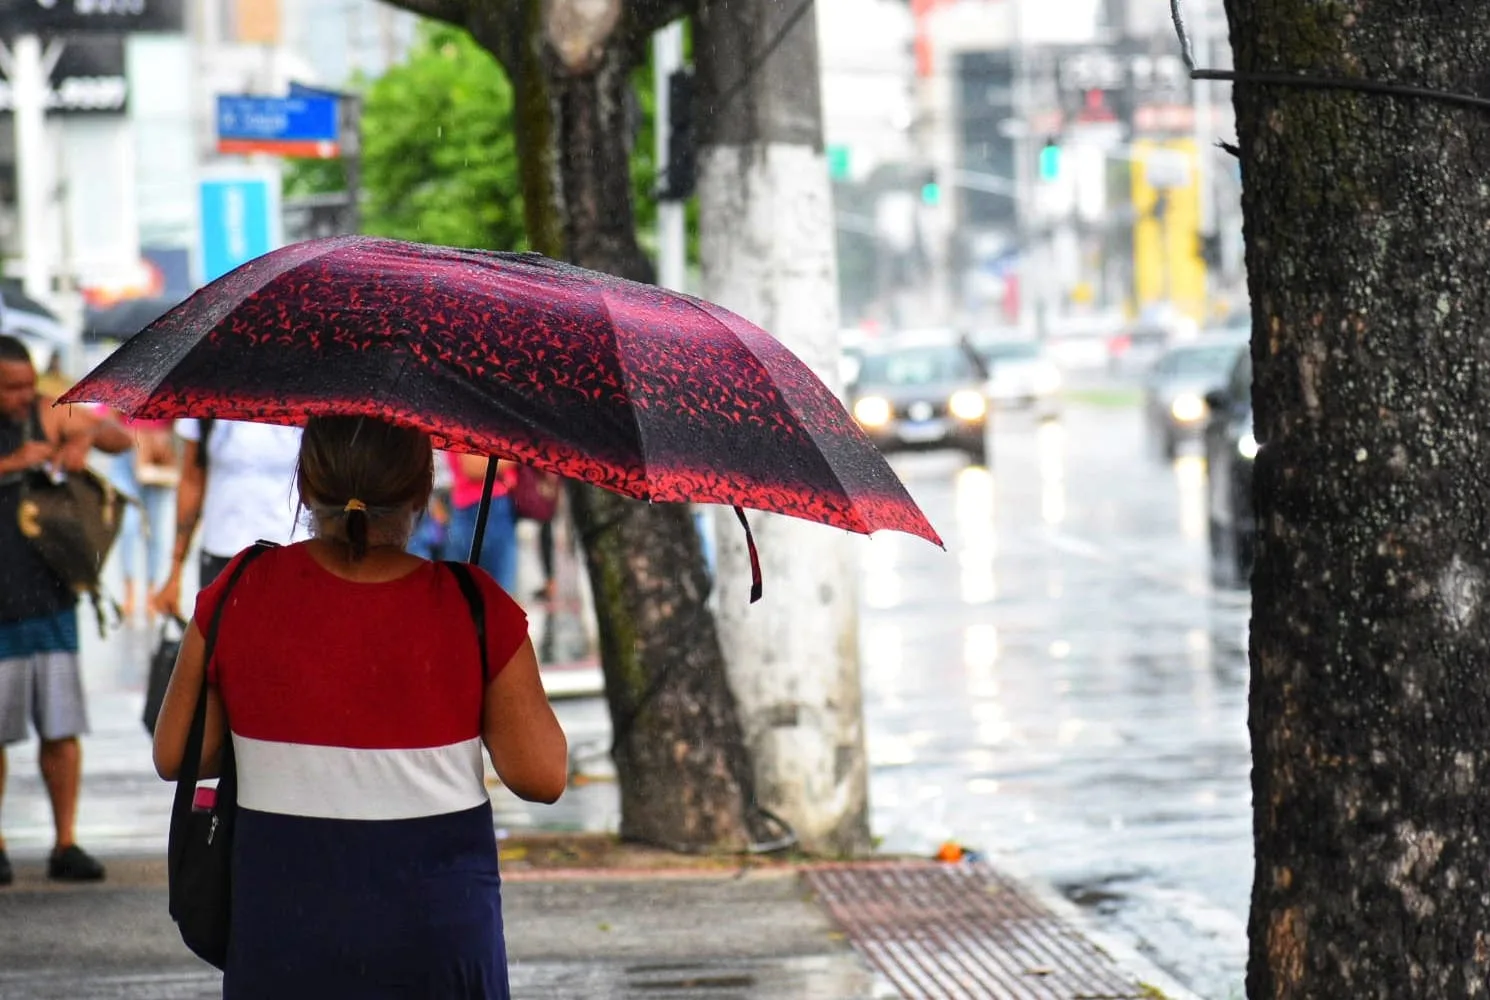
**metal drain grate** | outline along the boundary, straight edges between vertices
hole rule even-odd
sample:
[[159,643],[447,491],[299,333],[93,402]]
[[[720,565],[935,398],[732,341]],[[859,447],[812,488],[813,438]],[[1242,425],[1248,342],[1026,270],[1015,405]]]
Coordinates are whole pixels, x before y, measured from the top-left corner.
[[814,867],[803,874],[855,947],[910,1000],[986,1000],[1140,1000],[1151,995],[1107,955],[1078,932],[983,863],[949,865],[921,862],[868,862]]

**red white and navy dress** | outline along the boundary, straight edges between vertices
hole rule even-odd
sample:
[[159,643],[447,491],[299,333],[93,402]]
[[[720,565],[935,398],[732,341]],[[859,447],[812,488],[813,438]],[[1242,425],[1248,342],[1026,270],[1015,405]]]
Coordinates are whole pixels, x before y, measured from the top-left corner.
[[[230,949],[224,977],[224,998],[509,998],[492,807],[483,780],[481,731],[483,691],[475,627],[454,574],[432,562],[393,582],[363,583],[344,580],[317,564],[303,544],[270,550],[248,566],[229,596],[208,676],[221,693],[231,729],[239,780]],[[494,677],[528,635],[524,612],[488,575],[476,570],[486,609],[489,663]],[[194,618],[204,631],[231,575],[229,570],[198,596]]]

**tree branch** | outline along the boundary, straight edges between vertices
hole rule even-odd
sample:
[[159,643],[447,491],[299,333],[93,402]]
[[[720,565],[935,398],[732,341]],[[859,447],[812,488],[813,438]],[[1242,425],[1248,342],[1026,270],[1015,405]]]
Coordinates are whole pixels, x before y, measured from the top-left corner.
[[388,4],[427,18],[443,21],[464,27],[472,8],[472,0],[383,0]]
[[632,45],[644,44],[657,31],[680,18],[693,16],[698,6],[698,0],[626,0],[621,31],[626,42]]

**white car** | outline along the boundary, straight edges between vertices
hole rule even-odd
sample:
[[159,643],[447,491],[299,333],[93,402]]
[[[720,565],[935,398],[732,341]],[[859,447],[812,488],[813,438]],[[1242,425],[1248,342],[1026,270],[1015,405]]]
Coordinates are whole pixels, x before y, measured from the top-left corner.
[[37,371],[46,371],[55,366],[70,375],[82,374],[74,370],[82,363],[81,337],[64,324],[57,315],[44,305],[24,295],[17,281],[0,279],[0,332],[16,337],[30,350]]
[[1059,395],[1062,385],[1061,372],[1036,340],[1023,339],[975,342],[974,346],[988,371],[987,395],[994,405],[1001,407],[1034,409],[1043,417],[1056,416],[1059,411]]

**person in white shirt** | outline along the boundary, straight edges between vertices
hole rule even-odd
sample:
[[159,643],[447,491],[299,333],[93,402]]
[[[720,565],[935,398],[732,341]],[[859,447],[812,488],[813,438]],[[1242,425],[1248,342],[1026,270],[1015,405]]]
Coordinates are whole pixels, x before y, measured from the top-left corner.
[[[280,544],[290,543],[296,527],[295,477],[302,433],[300,428],[223,420],[205,422],[187,419],[176,421],[176,434],[182,439],[181,462],[182,473],[177,496],[177,527],[170,575],[151,601],[158,612],[179,614],[182,570],[199,520],[203,524],[199,562],[199,586],[206,587],[236,554],[262,539]],[[210,424],[203,453],[201,424]]]

